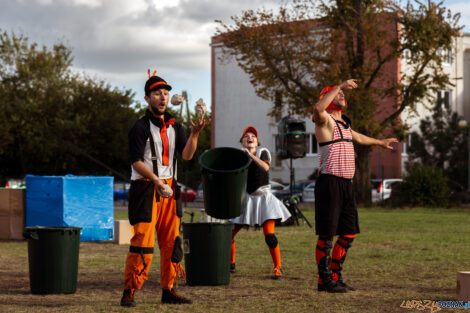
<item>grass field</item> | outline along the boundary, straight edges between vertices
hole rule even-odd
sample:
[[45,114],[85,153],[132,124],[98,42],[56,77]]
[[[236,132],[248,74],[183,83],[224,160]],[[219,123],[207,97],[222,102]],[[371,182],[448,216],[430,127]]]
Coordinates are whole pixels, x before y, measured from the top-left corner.
[[[232,274],[230,284],[225,286],[202,286],[190,287],[180,280],[178,287],[180,293],[193,299],[194,305],[173,306],[160,304],[161,290],[159,286],[159,253],[157,248],[149,274],[150,278],[136,295],[137,308],[120,308],[119,303],[122,292],[124,263],[129,246],[105,242],[84,242],[80,244],[80,254],[77,293],[68,295],[51,295],[43,296],[30,294],[28,268],[27,243],[22,241],[0,241],[0,312],[208,312],[419,312],[431,312],[430,309],[418,310],[399,307],[404,300],[456,300],[456,271],[470,270],[470,210],[460,209],[409,209],[405,210],[361,209],[359,213],[361,233],[354,242],[345,262],[344,279],[359,290],[345,294],[329,294],[316,291],[316,267],[314,259],[315,233],[305,224],[300,226],[278,227],[276,231],[280,245],[285,279],[277,281],[271,280],[272,262],[261,231],[243,230],[237,236],[237,273]],[[313,208],[306,208],[303,212],[310,221],[314,221]],[[441,312],[463,311],[445,308]],[[116,218],[123,218],[124,213]]]

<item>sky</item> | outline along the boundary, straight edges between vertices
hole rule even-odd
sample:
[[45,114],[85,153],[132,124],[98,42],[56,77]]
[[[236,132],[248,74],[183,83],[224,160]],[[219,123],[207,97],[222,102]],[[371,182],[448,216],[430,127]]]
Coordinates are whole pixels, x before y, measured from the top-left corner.
[[[216,19],[230,24],[230,17],[238,15],[245,10],[262,8],[272,9],[289,0],[94,0],[0,0],[0,30],[25,35],[33,42],[50,47],[56,43],[63,43],[70,47],[74,58],[73,70],[106,82],[122,90],[131,89],[135,94],[135,100],[145,105],[143,87],[148,77],[147,70],[155,71],[173,87],[172,93],[181,93],[182,89],[188,92],[191,110],[200,97],[210,106],[211,70],[210,66],[211,58],[210,41],[217,28]],[[443,4],[453,12],[461,14],[460,24],[465,25],[464,31],[470,34],[470,0],[445,0]]]

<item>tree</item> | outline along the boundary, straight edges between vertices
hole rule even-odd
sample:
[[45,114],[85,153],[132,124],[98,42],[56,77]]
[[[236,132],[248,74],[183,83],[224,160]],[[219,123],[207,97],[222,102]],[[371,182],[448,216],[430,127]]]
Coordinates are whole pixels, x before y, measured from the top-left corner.
[[433,166],[442,170],[445,177],[449,180],[454,181],[463,186],[467,186],[467,171],[463,170],[467,168],[468,152],[468,135],[467,130],[459,128],[459,122],[462,118],[455,112],[453,112],[449,104],[442,99],[434,106],[432,115],[420,121],[419,132],[412,132],[408,150],[408,167],[418,163],[429,167]]
[[[272,114],[284,111],[291,113],[306,115],[310,113],[322,87],[339,83],[350,78],[357,78],[360,83],[357,90],[349,94],[347,114],[353,121],[353,129],[371,137],[395,135],[402,138],[407,125],[400,121],[400,114],[406,109],[413,111],[418,103],[431,99],[436,92],[443,89],[451,83],[442,66],[442,51],[452,50],[453,39],[459,35],[458,15],[453,15],[440,4],[432,1],[409,3],[403,7],[387,0],[337,0],[332,3],[320,2],[312,0],[295,0],[290,4],[282,6],[277,13],[266,9],[244,11],[238,16],[232,17],[232,25],[220,22],[217,33],[224,44],[225,57],[234,57],[242,69],[248,74],[258,96],[281,105],[273,106]],[[355,190],[359,202],[370,202],[370,168],[369,163],[371,147],[355,146],[356,160]],[[399,58],[406,51],[409,71],[399,74]],[[394,104],[393,108],[386,106],[386,102]]]
[[442,169],[431,165],[414,164],[409,167],[407,172],[404,176],[403,182],[399,185],[398,190],[399,196],[394,200],[391,196],[390,200],[394,201],[401,206],[407,206],[418,207],[422,206],[427,207],[447,207],[450,203],[449,199],[450,195],[446,177],[444,175]]
[[28,38],[0,31],[0,132],[1,136],[0,147],[1,175],[17,177],[23,176],[27,173],[36,174],[61,175],[66,173],[83,174],[110,174],[108,170],[91,161],[85,155],[100,160],[118,171],[129,173],[127,138],[128,129],[137,118],[137,114],[131,106],[133,102],[131,92],[114,89],[102,82],[96,82],[86,77],[71,72],[72,58],[71,50],[62,44],[57,44],[50,48],[44,46],[40,49],[36,43],[29,44]]
[[66,149],[60,149],[63,154],[57,167],[61,165],[64,169],[85,173],[105,173],[116,175],[116,173],[111,173],[102,166],[91,160],[86,155],[90,155],[120,173],[119,180],[130,177],[130,163],[128,149],[128,131],[140,115],[132,106],[133,102],[133,95],[130,90],[121,91],[101,81],[96,82],[88,77],[75,82],[73,100],[68,107],[64,105],[60,122],[64,128],[64,132],[58,136],[60,141],[65,144]]

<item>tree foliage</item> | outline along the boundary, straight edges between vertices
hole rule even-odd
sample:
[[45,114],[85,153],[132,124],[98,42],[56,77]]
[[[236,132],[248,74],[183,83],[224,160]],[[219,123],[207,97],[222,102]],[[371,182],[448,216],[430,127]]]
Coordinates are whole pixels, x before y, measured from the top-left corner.
[[468,130],[459,127],[460,116],[450,108],[449,104],[443,101],[439,101],[434,108],[432,115],[420,121],[419,132],[412,132],[408,150],[408,166],[415,164],[420,164],[428,166],[433,166],[442,169],[445,177],[449,180],[454,181],[463,186],[467,186],[467,174],[468,146]]
[[450,194],[446,179],[443,173],[442,169],[429,165],[415,164],[409,167],[404,179],[399,188],[400,200],[401,204],[416,207],[445,207],[449,205],[449,198]]
[[68,173],[79,174],[111,174],[108,170],[90,160],[89,156],[102,162],[119,172],[129,174],[129,167],[127,141],[127,132],[138,116],[132,106],[133,96],[129,90],[113,89],[102,81],[97,82],[83,75],[73,73],[71,69],[72,59],[71,50],[62,44],[57,44],[50,48],[29,43],[26,37],[2,32],[0,36],[0,128],[1,139],[0,144],[1,175],[17,177],[23,176],[27,173],[36,174],[59,175]]
[[[353,121],[355,131],[374,137],[393,134],[402,139],[407,125],[398,118],[405,108],[414,111],[417,104],[432,98],[438,90],[445,89],[450,83],[449,78],[442,66],[442,51],[452,50],[453,39],[459,34],[458,15],[453,15],[440,4],[430,0],[426,2],[411,2],[403,7],[389,0],[338,0],[331,2],[308,0],[293,0],[290,4],[283,5],[277,12],[265,9],[244,11],[238,16],[233,16],[231,25],[220,22],[217,33],[224,44],[224,58],[235,58],[241,68],[248,74],[258,96],[274,103],[272,114],[289,112],[304,115],[309,114],[323,86],[337,84],[349,78],[359,79],[359,88],[347,95],[348,105],[346,113]],[[370,168],[369,163],[370,147],[357,146],[355,186],[358,200],[362,202],[370,202]],[[404,63],[410,69],[405,73],[400,73],[400,57],[405,51],[409,58]]]

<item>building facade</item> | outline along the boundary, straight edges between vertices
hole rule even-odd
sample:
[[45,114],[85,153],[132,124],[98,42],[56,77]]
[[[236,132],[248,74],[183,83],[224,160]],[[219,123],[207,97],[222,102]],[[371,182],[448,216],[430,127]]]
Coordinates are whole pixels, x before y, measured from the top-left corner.
[[[290,160],[280,160],[276,155],[276,136],[278,132],[277,125],[280,119],[268,115],[274,104],[257,96],[248,76],[237,64],[235,58],[224,56],[222,50],[223,44],[219,37],[213,37],[211,43],[211,91],[212,99],[211,108],[213,117],[212,122],[212,134],[211,143],[212,147],[240,147],[239,140],[245,127],[249,125],[257,127],[260,144],[271,151],[273,159],[270,175],[272,179],[287,183],[290,179]],[[450,55],[445,69],[450,75],[455,86],[441,93],[443,97],[448,97],[455,111],[462,115],[470,122],[470,34],[465,34],[456,40],[456,55]],[[386,151],[378,146],[372,149],[370,164],[372,175],[379,178],[397,178],[401,177],[407,157],[407,143],[405,142],[392,151]],[[293,166],[296,180],[306,179],[318,169],[318,148],[314,133],[315,126],[310,117],[298,117],[305,120],[308,139],[307,155],[303,158],[293,159]],[[419,124],[419,119],[427,115],[428,111],[424,104],[418,107],[418,115],[406,111],[402,113],[403,120],[411,126],[410,131],[418,130]],[[406,54],[402,58],[390,63],[388,71],[399,79],[401,74],[407,69]],[[384,112],[392,108],[394,104],[388,100],[384,100],[379,111]]]

